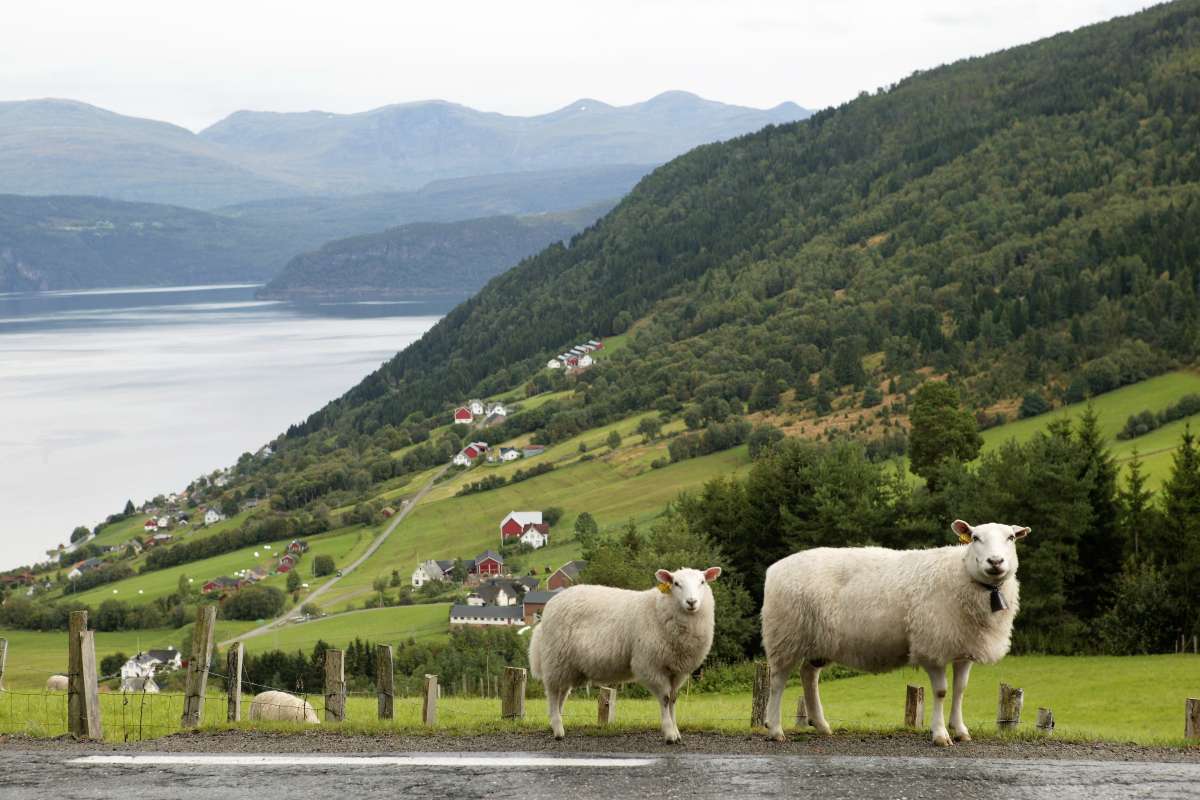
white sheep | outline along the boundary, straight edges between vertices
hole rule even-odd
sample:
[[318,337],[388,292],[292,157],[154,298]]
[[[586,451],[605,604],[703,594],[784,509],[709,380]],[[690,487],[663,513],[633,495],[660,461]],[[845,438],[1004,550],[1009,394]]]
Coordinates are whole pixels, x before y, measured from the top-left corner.
[[547,695],[550,723],[556,739],[563,739],[562,708],[572,688],[588,683],[608,684],[637,680],[659,700],[662,732],[668,744],[682,741],[675,719],[676,696],[685,679],[703,662],[712,645],[714,625],[714,600],[709,584],[722,574],[718,566],[702,572],[694,569],[657,570],[658,588],[639,592],[595,585],[581,585],[566,589],[548,603],[531,637],[529,657],[532,676],[542,679]]
[[319,723],[319,720],[312,706],[301,698],[285,692],[272,690],[260,693],[253,698],[249,711],[249,720]]
[[68,676],[57,674],[49,677],[46,683],[46,692],[64,692],[68,691]]
[[1027,527],[991,523],[972,527],[960,519],[951,524],[961,545],[921,550],[894,550],[875,547],[815,549],[792,554],[767,569],[762,617],[763,641],[771,671],[771,694],[767,710],[769,736],[783,742],[781,697],[792,668],[799,664],[810,724],[822,733],[831,733],[817,692],[820,669],[831,661],[869,672],[883,672],[909,664],[926,669],[933,689],[931,728],[934,745],[945,746],[952,742],[942,716],[947,687],[946,664],[954,663],[954,676],[950,726],[957,741],[971,740],[962,716],[962,701],[972,662],[995,663],[1009,651],[1013,620],[1019,608],[1018,561],[1014,542],[1030,533]]

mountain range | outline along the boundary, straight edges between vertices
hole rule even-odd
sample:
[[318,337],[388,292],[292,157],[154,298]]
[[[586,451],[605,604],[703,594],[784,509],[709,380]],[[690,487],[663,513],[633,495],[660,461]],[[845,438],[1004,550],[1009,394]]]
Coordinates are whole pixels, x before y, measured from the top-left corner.
[[206,209],[271,198],[409,191],[442,179],[520,172],[539,172],[630,164],[657,164],[699,145],[806,117],[810,113],[790,102],[765,111],[713,102],[682,92],[668,92],[636,105],[616,106],[583,99],[552,113],[529,117],[506,116],[437,100],[391,105],[357,114],[239,112],[196,134],[176,125],[121,115],[79,102],[53,99],[0,103],[0,193],[94,195],[130,201],[162,203]]

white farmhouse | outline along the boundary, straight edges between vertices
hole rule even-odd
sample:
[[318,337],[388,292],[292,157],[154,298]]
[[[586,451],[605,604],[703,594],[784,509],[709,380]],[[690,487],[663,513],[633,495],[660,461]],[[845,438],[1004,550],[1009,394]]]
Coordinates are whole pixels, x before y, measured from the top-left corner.
[[212,525],[224,519],[224,516],[219,511],[214,508],[209,508],[204,515],[204,523],[207,525]]
[[534,549],[539,549],[547,544],[549,536],[547,532],[539,529],[545,526],[536,526],[531,524],[526,527],[520,538],[521,543],[528,545]]
[[556,358],[551,358],[547,363],[547,368],[552,369],[558,369],[562,367],[562,362]]
[[473,399],[468,402],[467,406],[473,416],[482,416],[485,411],[485,407],[482,401],[478,399]]

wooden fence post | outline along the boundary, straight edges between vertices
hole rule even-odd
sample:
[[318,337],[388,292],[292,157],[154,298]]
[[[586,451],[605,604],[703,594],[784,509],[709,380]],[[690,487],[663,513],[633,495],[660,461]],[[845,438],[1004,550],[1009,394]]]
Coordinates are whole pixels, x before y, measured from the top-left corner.
[[394,716],[394,658],[392,645],[380,645],[376,646],[376,655],[375,670],[378,699],[378,719],[383,720],[392,720]]
[[923,726],[924,714],[924,686],[907,685],[904,718],[904,726],[911,728],[919,728]]
[[502,719],[523,719],[525,715],[525,701],[527,677],[527,670],[523,668],[511,667],[506,667],[503,673],[500,687]]
[[1200,635],[1193,634],[1193,654],[1200,654]]
[[803,728],[809,726],[809,720],[805,698],[802,692],[797,701],[795,720],[796,727]]
[[184,705],[180,726],[185,729],[198,727],[203,719],[203,711],[213,645],[216,613],[216,605],[205,605],[198,609],[197,618],[193,632],[186,677]]
[[1038,732],[1048,735],[1054,732],[1055,721],[1052,709],[1039,707],[1037,711],[1037,718],[1035,726]]
[[1185,738],[1192,739],[1200,739],[1200,699],[1187,699],[1185,706],[1186,713],[1185,730]]
[[426,674],[425,678],[422,717],[423,725],[432,726],[436,724],[437,716],[438,682],[438,675]]
[[598,723],[601,725],[608,725],[615,722],[616,714],[616,704],[617,692],[616,688],[608,687],[600,687],[598,693]]
[[1013,730],[1018,727],[1023,705],[1023,690],[1001,682],[999,690],[999,698],[997,716],[997,725],[1000,730]]
[[228,699],[227,722],[238,722],[241,718],[241,692],[243,671],[244,645],[241,641],[233,643],[227,655],[227,677],[228,687],[227,691]]
[[753,685],[752,710],[750,723],[752,728],[765,726],[765,713],[770,690],[770,668],[767,662],[756,662],[755,676]]
[[325,671],[324,675],[325,695],[325,722],[340,722],[344,720],[345,713],[346,687],[344,671],[344,651],[330,649],[325,651]]
[[5,670],[8,645],[7,639],[4,638],[0,638],[0,691],[3,691],[3,681]]
[[77,739],[102,739],[103,735],[98,695],[98,676],[95,657],[94,633],[87,630],[88,614],[86,610],[71,612],[69,622],[68,718],[68,730]]

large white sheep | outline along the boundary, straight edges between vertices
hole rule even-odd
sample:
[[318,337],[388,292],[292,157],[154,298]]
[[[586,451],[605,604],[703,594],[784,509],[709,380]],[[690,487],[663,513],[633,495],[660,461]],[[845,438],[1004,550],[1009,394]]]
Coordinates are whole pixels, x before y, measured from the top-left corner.
[[659,700],[663,737],[669,744],[682,740],[674,717],[677,694],[685,679],[702,663],[711,648],[714,626],[714,602],[710,584],[722,573],[718,566],[702,572],[694,569],[657,570],[658,589],[634,591],[595,585],[580,585],[565,590],[548,603],[531,637],[529,658],[532,675],[542,680],[546,690],[550,722],[555,738],[563,739],[562,708],[572,688],[591,682],[606,684],[637,680]]
[[253,698],[249,711],[249,720],[320,723],[316,713],[312,706],[301,698],[285,692],[272,690],[259,693]]
[[883,672],[909,664],[926,669],[933,689],[931,728],[934,745],[945,746],[952,742],[943,719],[943,702],[947,692],[946,665],[954,663],[954,676],[950,726],[957,741],[971,739],[962,717],[962,701],[972,662],[995,663],[1009,651],[1013,620],[1019,608],[1018,560],[1014,541],[1028,535],[1030,528],[994,523],[974,526],[957,519],[952,525],[961,545],[921,550],[893,550],[875,547],[814,549],[787,556],[767,569],[762,617],[764,646],[771,669],[771,695],[767,710],[768,735],[782,742],[781,699],[790,671],[799,664],[810,723],[821,733],[831,733],[818,694],[819,671],[829,661],[866,671]]
[[46,692],[64,692],[68,691],[68,676],[57,674],[49,677],[46,683]]

